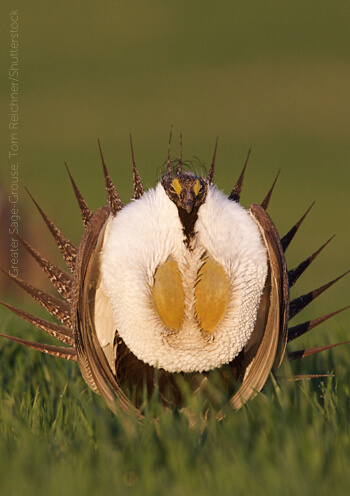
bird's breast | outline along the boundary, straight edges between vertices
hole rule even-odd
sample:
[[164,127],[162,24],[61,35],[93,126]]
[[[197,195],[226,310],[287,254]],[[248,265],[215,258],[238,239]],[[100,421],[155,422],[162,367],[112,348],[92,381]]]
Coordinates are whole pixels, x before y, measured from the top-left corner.
[[195,227],[195,236],[190,250],[185,244],[183,231],[176,206],[172,203],[159,185],[155,190],[151,190],[139,200],[125,207],[110,223],[102,252],[101,265],[104,288],[110,302],[115,328],[127,346],[140,360],[171,372],[191,372],[208,370],[229,362],[240,352],[252,333],[267,271],[266,253],[261,240],[259,229],[246,211],[232,203],[217,190],[209,191],[206,203],[200,207]]

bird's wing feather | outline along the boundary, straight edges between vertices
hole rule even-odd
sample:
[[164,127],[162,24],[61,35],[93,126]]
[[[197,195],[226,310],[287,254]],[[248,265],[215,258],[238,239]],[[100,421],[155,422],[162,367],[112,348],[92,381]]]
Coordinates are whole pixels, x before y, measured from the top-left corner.
[[261,299],[255,329],[250,339],[244,349],[243,358],[243,376],[240,388],[230,400],[231,405],[237,409],[262,389],[271,371],[278,367],[284,355],[287,338],[288,304],[289,300],[287,272],[285,261],[277,232],[270,218],[264,209],[259,205],[253,204],[249,210],[253,218],[259,227],[267,250],[269,269],[265,287]]
[[101,207],[93,216],[86,229],[81,243],[77,260],[76,270],[74,274],[75,300],[73,307],[73,316],[75,320],[75,336],[78,362],[83,376],[89,386],[104,397],[111,410],[115,412],[116,399],[123,410],[129,413],[133,410],[136,416],[140,418],[140,413],[134,408],[121,390],[111,369],[106,356],[101,347],[96,332],[96,328],[95,311],[96,290],[100,280],[100,253],[107,221],[110,214],[110,207]]

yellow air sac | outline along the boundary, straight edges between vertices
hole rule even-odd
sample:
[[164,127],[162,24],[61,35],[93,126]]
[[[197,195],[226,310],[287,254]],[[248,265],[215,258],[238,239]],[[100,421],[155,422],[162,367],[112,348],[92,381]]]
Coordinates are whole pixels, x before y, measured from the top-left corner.
[[159,315],[166,327],[176,330],[180,328],[184,317],[184,293],[179,269],[176,261],[172,260],[168,260],[155,271],[153,293],[155,305]]
[[222,320],[225,314],[229,298],[229,283],[227,275],[222,266],[208,257],[198,273],[198,281],[195,292],[196,302],[196,311],[202,330],[206,332],[211,332],[215,330]]

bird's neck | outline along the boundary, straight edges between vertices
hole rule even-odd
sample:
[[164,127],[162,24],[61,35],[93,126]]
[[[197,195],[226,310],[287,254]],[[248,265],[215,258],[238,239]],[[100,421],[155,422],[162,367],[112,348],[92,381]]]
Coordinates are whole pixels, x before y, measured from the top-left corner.
[[192,242],[195,236],[195,225],[198,218],[198,211],[199,207],[194,207],[191,213],[189,213],[184,209],[178,207],[179,217],[182,225],[184,236],[184,242],[187,248],[191,250]]

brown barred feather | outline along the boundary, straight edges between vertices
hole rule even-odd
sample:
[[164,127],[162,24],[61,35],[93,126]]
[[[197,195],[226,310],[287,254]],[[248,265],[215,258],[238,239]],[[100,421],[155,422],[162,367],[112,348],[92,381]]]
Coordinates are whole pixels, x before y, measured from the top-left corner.
[[12,277],[8,272],[1,268],[0,269],[1,271],[23,289],[31,296],[43,306],[43,307],[64,324],[71,328],[72,328],[72,324],[70,314],[70,305],[66,302],[48,293],[44,292],[33,286],[27,283],[18,277]]
[[7,308],[20,317],[34,325],[38,328],[44,331],[55,338],[69,345],[74,347],[75,343],[73,333],[71,329],[65,326],[50,322],[37,317],[4,302],[0,301],[0,304]]
[[49,229],[67,265],[73,273],[76,259],[77,249],[73,243],[65,236],[63,234],[46,215],[34,199],[28,190],[27,191]]
[[104,174],[107,196],[108,203],[114,216],[124,207],[124,205],[121,200],[118,193],[108,172],[104,159],[99,139],[98,141],[99,150]]
[[25,346],[33,349],[56,357],[57,358],[61,358],[73,361],[77,361],[76,352],[75,348],[65,347],[59,347],[52,345],[44,344],[30,341],[12,336],[6,335],[1,333],[0,336]]
[[130,143],[132,158],[132,166],[133,180],[133,193],[132,198],[134,199],[138,199],[144,194],[144,190],[141,178],[136,165],[133,147],[132,138],[131,134],[130,133]]
[[73,279],[71,275],[64,271],[54,264],[53,264],[47,259],[43,257],[27,242],[19,235],[15,234],[16,236],[27,250],[33,257],[39,265],[48,276],[50,280],[57,290],[66,300],[70,302],[72,298],[72,283]]
[[65,163],[65,166],[69,176],[74,192],[76,198],[78,203],[82,218],[84,227],[86,227],[88,224],[92,216],[93,212],[92,212],[77,186],[72,176],[68,167],[67,163]]

